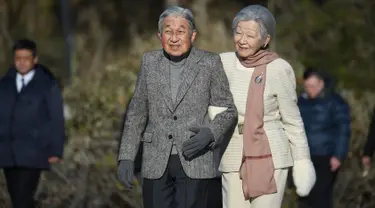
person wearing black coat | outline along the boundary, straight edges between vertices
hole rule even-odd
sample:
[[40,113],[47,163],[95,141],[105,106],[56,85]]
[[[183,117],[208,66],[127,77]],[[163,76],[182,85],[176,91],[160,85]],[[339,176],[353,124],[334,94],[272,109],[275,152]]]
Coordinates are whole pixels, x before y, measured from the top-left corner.
[[364,147],[362,162],[365,168],[370,168],[371,164],[371,159],[373,155],[375,148],[375,109],[374,109],[370,125],[369,127],[367,141]]
[[40,177],[41,171],[50,169],[50,165],[59,162],[63,155],[63,149],[65,136],[64,129],[63,102],[58,83],[52,74],[45,66],[38,64],[38,57],[36,53],[36,44],[31,40],[23,39],[16,42],[13,48],[14,64],[0,81],[0,166],[3,170],[7,183],[7,188],[12,202],[13,208],[28,208],[35,207],[34,196]]
[[304,74],[304,91],[298,99],[298,104],[305,128],[309,146],[311,157],[316,173],[316,182],[313,188],[307,197],[303,197],[299,198],[299,207],[320,208],[329,208],[333,207],[333,189],[336,179],[337,174],[346,158],[348,153],[351,135],[351,130],[350,107],[344,98],[336,91],[333,77],[319,70],[312,68],[308,68]]

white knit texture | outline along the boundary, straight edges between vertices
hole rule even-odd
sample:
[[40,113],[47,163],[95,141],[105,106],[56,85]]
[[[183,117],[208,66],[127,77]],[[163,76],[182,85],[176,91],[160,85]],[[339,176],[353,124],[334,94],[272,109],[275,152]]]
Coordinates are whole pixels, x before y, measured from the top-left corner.
[[294,162],[293,173],[293,180],[294,184],[296,187],[296,192],[299,196],[304,197],[308,195],[312,189],[315,184],[316,180],[316,174],[315,169],[311,160],[299,160]]
[[226,109],[227,111],[227,107],[211,106],[208,107],[208,112],[210,120],[213,120],[217,114],[219,114],[225,111]]
[[[264,94],[264,128],[268,137],[275,167],[277,169],[293,166],[293,160],[310,159],[310,155],[303,123],[297,104],[296,87],[296,82],[294,72],[291,66],[284,60],[279,58],[267,65],[267,71],[266,84]],[[254,68],[245,68],[240,63],[233,52],[229,52],[220,54],[223,65],[229,81],[230,87],[239,115],[239,123],[243,123],[246,107],[247,95],[251,78]],[[227,172],[238,171],[240,167],[242,157],[243,145],[242,135],[238,134],[237,128],[224,154],[219,168],[221,172]]]

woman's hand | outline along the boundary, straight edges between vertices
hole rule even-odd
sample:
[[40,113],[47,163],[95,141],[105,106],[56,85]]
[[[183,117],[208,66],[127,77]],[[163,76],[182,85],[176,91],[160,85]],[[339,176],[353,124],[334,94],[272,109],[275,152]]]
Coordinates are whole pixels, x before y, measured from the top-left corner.
[[296,187],[296,191],[299,196],[303,197],[308,195],[315,184],[316,180],[316,176],[315,169],[311,161],[312,160],[304,159],[302,160],[298,160],[294,162],[293,171],[293,178],[294,184]]

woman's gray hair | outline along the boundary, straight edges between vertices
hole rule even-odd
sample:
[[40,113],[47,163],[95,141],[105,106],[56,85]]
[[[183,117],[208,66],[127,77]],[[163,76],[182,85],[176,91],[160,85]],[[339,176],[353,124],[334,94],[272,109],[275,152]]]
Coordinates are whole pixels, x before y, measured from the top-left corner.
[[162,33],[163,22],[165,18],[171,16],[176,17],[180,17],[184,18],[188,21],[190,28],[190,30],[191,34],[196,31],[195,23],[193,14],[192,14],[191,10],[177,6],[172,6],[168,8],[160,15],[158,23],[158,27],[159,33]]
[[260,29],[261,37],[263,41],[267,38],[268,34],[270,36],[271,40],[273,39],[276,27],[276,21],[273,15],[267,8],[260,5],[251,5],[244,8],[238,13],[237,13],[232,22],[232,28],[233,32],[235,31],[240,21],[250,21],[252,20],[258,22]]

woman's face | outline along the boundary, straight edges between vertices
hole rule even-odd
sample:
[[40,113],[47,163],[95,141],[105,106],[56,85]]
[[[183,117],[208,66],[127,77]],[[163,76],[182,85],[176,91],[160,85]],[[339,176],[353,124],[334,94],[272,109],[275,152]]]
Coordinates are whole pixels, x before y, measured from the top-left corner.
[[259,23],[255,22],[257,21],[249,20],[251,21],[240,21],[235,29],[234,34],[234,41],[237,52],[240,57],[245,58],[246,58],[253,55],[263,46],[268,43],[270,39],[268,35],[267,39],[264,41],[262,40],[260,28]]

